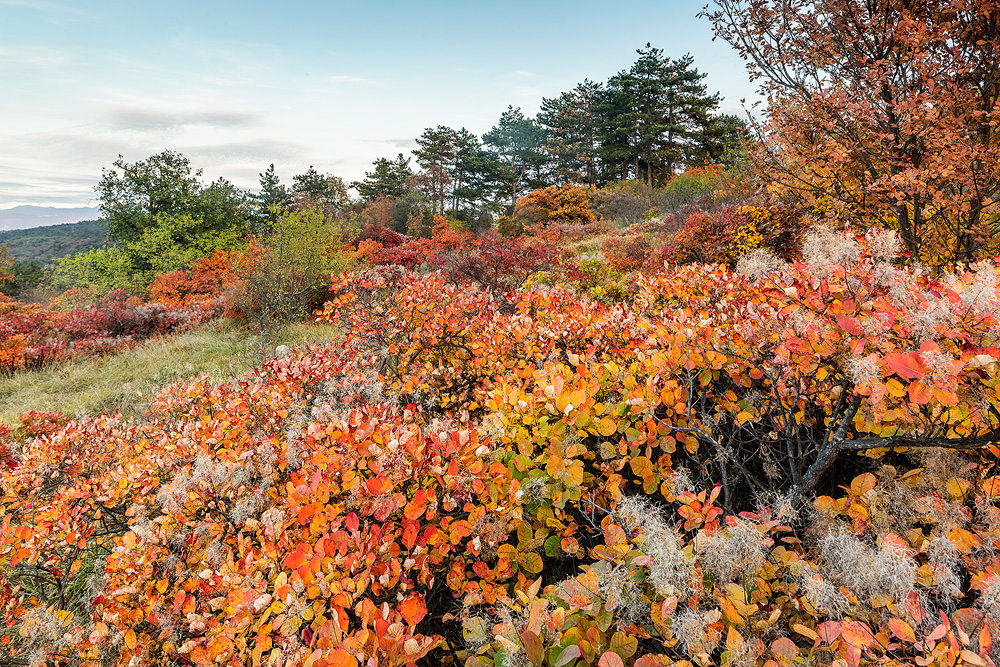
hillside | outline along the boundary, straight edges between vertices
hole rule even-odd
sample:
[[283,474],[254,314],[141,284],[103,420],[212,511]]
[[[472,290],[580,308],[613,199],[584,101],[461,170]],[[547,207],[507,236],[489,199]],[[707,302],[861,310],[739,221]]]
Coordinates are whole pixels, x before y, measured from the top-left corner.
[[19,261],[35,260],[44,264],[60,257],[79,252],[83,252],[103,244],[106,230],[100,222],[94,220],[25,229],[0,231],[0,245],[6,245],[9,249],[10,255]]

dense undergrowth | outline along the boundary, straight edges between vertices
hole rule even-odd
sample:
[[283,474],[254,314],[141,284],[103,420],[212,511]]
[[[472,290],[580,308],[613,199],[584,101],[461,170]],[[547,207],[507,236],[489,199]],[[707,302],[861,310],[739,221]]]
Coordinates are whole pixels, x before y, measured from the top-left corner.
[[595,299],[568,284],[518,283],[520,267],[491,282],[489,243],[425,276],[394,265],[337,277],[323,319],[343,327],[343,338],[270,361],[238,380],[181,382],[167,387],[140,422],[106,415],[75,420],[39,413],[4,434],[2,527],[4,650],[10,660],[92,664],[367,665],[740,665],[844,664],[991,665],[999,657],[993,641],[1000,623],[1000,486],[997,468],[998,267],[989,261],[938,277],[900,264],[896,237],[876,231],[865,237],[814,234],[797,264],[759,250],[744,257],[737,270],[698,264],[634,274],[627,300]]

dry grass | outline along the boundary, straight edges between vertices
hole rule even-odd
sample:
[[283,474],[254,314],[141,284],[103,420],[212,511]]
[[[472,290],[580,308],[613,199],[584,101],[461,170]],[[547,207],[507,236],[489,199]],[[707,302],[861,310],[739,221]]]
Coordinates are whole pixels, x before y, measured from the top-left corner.
[[[217,320],[183,334],[149,341],[138,347],[99,359],[80,359],[44,368],[0,377],[0,421],[12,425],[26,410],[59,411],[70,416],[111,412],[117,409],[128,415],[141,415],[159,388],[169,383],[205,374],[219,381],[236,378],[261,362],[261,350],[258,340],[249,332],[225,320]],[[277,342],[291,346],[326,341],[338,334],[334,326],[304,323],[289,327]]]

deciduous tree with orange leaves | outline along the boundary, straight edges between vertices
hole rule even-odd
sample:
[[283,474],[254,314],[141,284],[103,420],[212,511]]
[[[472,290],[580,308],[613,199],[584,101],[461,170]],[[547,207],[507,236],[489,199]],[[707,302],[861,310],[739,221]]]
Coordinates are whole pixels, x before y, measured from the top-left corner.
[[911,259],[940,264],[974,260],[996,251],[1000,215],[996,202],[1000,188],[1000,148],[996,127],[1000,117],[1000,4],[992,0],[718,0],[702,13],[712,21],[717,36],[733,45],[747,62],[751,77],[762,81],[761,90],[768,100],[767,117],[756,127],[763,140],[756,163],[772,189],[795,194],[822,213],[865,228],[881,224],[898,230]]

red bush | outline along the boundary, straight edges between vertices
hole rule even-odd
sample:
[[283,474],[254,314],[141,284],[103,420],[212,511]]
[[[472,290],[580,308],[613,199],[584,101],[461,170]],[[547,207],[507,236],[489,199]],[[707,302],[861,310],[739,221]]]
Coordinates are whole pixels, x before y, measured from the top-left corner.
[[8,304],[0,314],[0,373],[39,367],[76,355],[92,356],[113,352],[154,335],[180,331],[221,313],[218,303],[201,305],[197,303],[181,307],[157,303],[149,304],[116,289],[89,306],[77,306],[67,313]]

